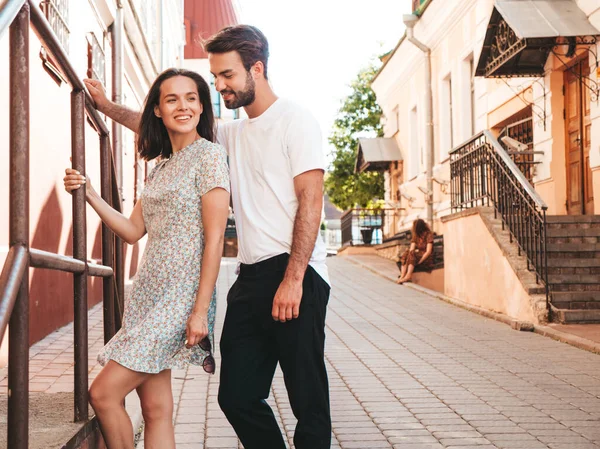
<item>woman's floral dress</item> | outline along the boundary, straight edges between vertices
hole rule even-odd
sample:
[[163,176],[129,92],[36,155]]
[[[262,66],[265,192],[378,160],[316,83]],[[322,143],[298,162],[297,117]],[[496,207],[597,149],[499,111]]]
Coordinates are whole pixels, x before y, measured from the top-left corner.
[[[201,196],[215,188],[230,189],[226,153],[223,147],[203,139],[199,139],[161,162],[151,171],[141,197],[143,217],[148,235],[148,239],[142,262],[126,300],[122,327],[100,352],[97,360],[103,365],[112,360],[132,370],[147,373],[158,373],[166,369],[182,368],[190,364],[201,365],[208,354],[197,345],[190,349],[184,347],[187,320],[195,303],[200,275],[204,245],[203,223],[201,217]],[[212,297],[208,314],[209,336],[212,342],[216,309],[216,290]]]
[[433,254],[429,255],[420,265],[419,262],[426,251],[428,244],[433,244],[434,240],[433,233],[427,231],[421,236],[413,235],[412,238],[411,243],[415,243],[415,250],[410,252],[410,249],[406,249],[400,257],[399,261],[400,265],[412,265],[416,267],[419,266],[418,271],[427,271],[429,272],[433,270]]

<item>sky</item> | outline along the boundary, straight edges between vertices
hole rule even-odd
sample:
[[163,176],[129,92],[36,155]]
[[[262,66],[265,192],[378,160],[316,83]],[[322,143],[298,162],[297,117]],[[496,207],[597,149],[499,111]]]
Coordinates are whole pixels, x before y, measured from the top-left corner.
[[325,141],[331,133],[331,127],[342,101],[350,92],[349,84],[363,67],[367,66],[372,59],[394,48],[404,32],[402,15],[411,13],[411,0],[236,0],[241,22],[257,26],[266,36],[270,44],[269,77],[277,96],[290,99],[307,107],[319,120],[328,154],[331,149]]

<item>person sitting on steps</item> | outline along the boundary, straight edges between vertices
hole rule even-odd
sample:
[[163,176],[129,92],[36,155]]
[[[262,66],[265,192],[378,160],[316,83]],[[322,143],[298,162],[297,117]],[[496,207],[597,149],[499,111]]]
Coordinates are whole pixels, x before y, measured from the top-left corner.
[[416,267],[418,267],[418,271],[431,271],[433,267],[433,233],[427,223],[423,219],[418,219],[413,222],[411,243],[409,248],[404,251],[400,257],[397,263],[401,273],[398,277],[397,282],[399,284],[411,281],[411,277]]

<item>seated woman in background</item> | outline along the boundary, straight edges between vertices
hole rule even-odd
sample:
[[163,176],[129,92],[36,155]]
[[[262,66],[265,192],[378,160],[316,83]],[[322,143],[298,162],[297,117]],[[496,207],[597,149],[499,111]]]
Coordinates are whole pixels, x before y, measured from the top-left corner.
[[398,277],[397,282],[399,284],[410,281],[415,268],[418,267],[418,271],[431,271],[433,267],[433,259],[432,255],[433,249],[433,233],[426,222],[420,218],[414,221],[412,229],[412,239],[409,249],[405,250],[397,263],[400,269],[401,273]]

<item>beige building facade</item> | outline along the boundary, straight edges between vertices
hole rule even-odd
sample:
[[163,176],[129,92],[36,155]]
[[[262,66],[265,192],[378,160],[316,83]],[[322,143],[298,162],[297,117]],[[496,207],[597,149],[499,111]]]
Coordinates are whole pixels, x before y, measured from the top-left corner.
[[391,245],[395,235],[409,229],[416,218],[428,219],[437,235],[443,235],[444,271],[442,292],[467,303],[501,313],[520,320],[538,322],[558,316],[580,322],[600,322],[600,281],[598,268],[600,220],[600,0],[520,1],[496,0],[427,0],[414,3],[414,15],[403,17],[408,30],[394,50],[383,58],[384,64],[371,83],[384,114],[384,138],[393,140],[402,155],[398,160],[378,161],[378,170],[384,164],[386,208],[393,209],[396,219],[387,221],[384,233]]
[[[414,36],[431,49],[431,71],[433,150],[427,149],[426,61],[426,55],[404,36],[371,83],[383,111],[385,136],[396,139],[404,161],[391,163],[385,174],[385,199],[388,206],[401,208],[397,231],[408,228],[416,217],[426,218],[428,192],[426,183],[428,151],[433,154],[433,221],[436,231],[441,232],[440,218],[450,212],[450,182],[449,152],[482,130],[489,129],[498,137],[510,132],[527,134],[526,142],[536,153],[527,176],[547,204],[549,214],[592,214],[600,209],[600,108],[598,101],[597,43],[588,46],[578,45],[572,57],[563,56],[568,50],[567,46],[556,47],[556,54],[550,53],[545,64],[545,74],[533,77],[487,78],[474,75],[482,54],[484,41],[495,5],[494,0],[430,0],[414,26]],[[577,161],[568,160],[566,111],[583,116],[585,129],[578,133],[585,147],[582,163],[585,167],[583,179],[579,179],[579,170],[574,168]],[[595,28],[600,30],[600,0],[574,1]],[[578,64],[586,79],[581,79],[566,69]]]

